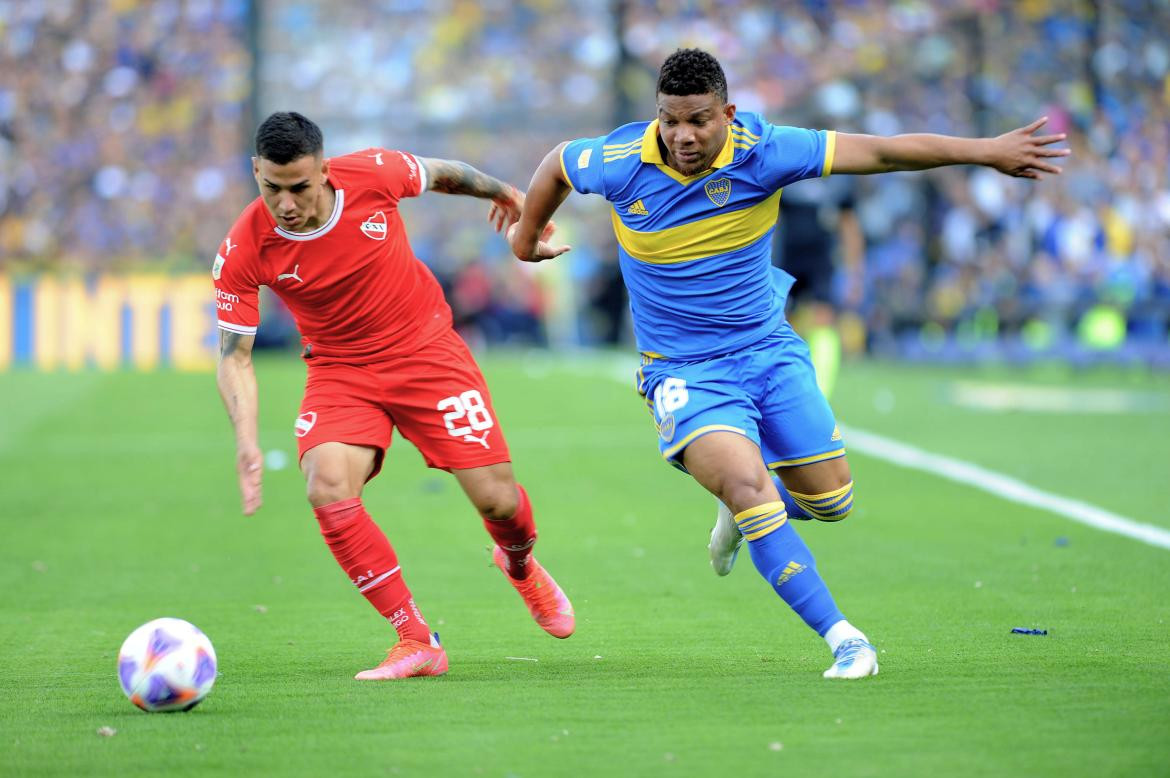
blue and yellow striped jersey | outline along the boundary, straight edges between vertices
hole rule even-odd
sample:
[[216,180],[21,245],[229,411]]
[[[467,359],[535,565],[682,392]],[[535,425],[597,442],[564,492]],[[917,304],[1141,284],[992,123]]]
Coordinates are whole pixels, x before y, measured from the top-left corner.
[[612,223],[618,240],[620,266],[629,291],[637,345],[641,352],[676,359],[701,359],[738,350],[762,339],[781,324],[791,277],[775,284],[771,263],[771,235],[776,223],[781,188],[790,183],[831,173],[836,133],[772,125],[757,114],[745,112],[736,115],[724,146],[710,170],[687,178],[666,165],[659,147],[657,120],[624,125],[606,136],[574,140],[563,148],[560,161],[566,178],[577,192],[602,194],[613,206]]

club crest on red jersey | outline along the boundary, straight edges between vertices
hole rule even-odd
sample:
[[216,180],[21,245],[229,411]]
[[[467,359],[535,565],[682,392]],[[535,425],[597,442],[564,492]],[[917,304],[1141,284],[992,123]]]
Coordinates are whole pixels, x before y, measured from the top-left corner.
[[387,221],[385,215],[382,211],[378,211],[361,224],[361,231],[368,237],[374,240],[385,240],[387,232]]
[[297,438],[305,437],[311,431],[317,420],[317,412],[304,412],[295,420],[295,433]]

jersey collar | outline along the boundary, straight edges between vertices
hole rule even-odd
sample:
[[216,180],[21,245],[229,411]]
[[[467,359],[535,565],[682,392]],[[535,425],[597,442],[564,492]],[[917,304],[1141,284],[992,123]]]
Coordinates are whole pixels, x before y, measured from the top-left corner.
[[721,168],[731,163],[734,156],[733,138],[729,126],[724,146],[713,162],[710,168],[694,175],[686,176],[667,165],[662,155],[658,140],[659,120],[655,119],[647,127],[642,140],[641,158],[642,162],[656,165],[661,170],[681,184],[685,185],[708,175],[712,170]]

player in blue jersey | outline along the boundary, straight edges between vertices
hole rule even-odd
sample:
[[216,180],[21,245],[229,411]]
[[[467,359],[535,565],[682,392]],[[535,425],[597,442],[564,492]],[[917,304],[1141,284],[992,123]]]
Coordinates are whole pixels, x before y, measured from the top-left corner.
[[612,204],[612,219],[642,362],[636,384],[655,417],[661,454],[715,495],[722,505],[709,547],[716,573],[727,574],[745,538],[755,566],[784,601],[828,643],[834,659],[826,678],[860,678],[878,673],[877,653],[865,635],[845,619],[818,573],[814,559],[788,519],[844,520],[853,507],[853,483],[842,439],[827,401],[818,388],[806,345],[786,323],[783,306],[793,278],[771,266],[770,249],[779,197],[785,184],[835,173],[864,174],[962,164],[984,164],[1009,175],[1035,179],[1060,172],[1052,160],[1069,152],[1052,148],[1064,135],[1033,136],[1045,119],[994,138],[968,139],[922,133],[883,137],[777,126],[728,102],[726,78],[719,63],[705,51],[679,49],[664,62],[657,85],[657,119],[619,127],[607,136],[565,142],[551,151],[534,174],[520,221],[507,234],[515,255],[523,261],[546,261],[570,249],[539,240],[542,229],[570,191],[601,194]]

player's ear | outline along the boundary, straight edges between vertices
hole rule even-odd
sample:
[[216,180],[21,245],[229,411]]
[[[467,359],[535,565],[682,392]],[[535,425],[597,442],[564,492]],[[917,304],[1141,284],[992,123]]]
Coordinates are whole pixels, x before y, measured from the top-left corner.
[[321,163],[321,167],[320,169],[322,177],[325,178],[328,176],[329,166],[329,160],[323,158]]
[[260,171],[260,165],[259,167],[260,158],[256,156],[251,156],[252,165],[252,169],[254,177],[259,177]]
[[727,102],[724,107],[724,115],[726,124],[730,125],[734,120],[736,112],[736,105]]

